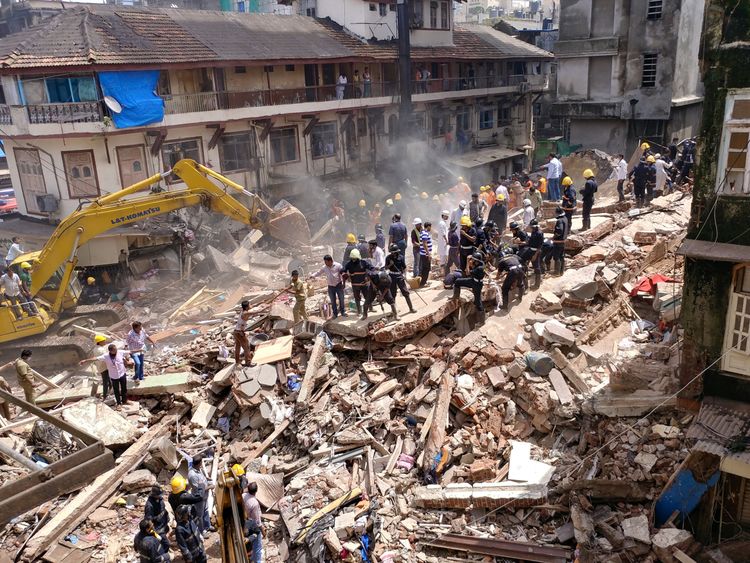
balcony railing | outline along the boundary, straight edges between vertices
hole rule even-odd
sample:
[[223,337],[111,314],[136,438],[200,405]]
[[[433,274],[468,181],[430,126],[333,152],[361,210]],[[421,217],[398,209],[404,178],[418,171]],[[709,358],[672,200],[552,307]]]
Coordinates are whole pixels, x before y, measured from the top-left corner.
[[12,120],[11,111],[9,106],[4,104],[0,106],[0,124],[5,125],[12,125]]
[[53,103],[29,105],[27,107],[30,124],[53,124],[79,122],[98,122],[102,121],[104,114],[103,108],[100,102],[93,101],[88,102]]
[[425,80],[413,80],[412,85],[412,90],[414,94],[434,93],[503,87],[516,86],[528,82],[534,87],[544,87],[546,77],[542,75],[511,75],[509,76],[491,76],[473,77],[469,76],[457,78],[441,78]]

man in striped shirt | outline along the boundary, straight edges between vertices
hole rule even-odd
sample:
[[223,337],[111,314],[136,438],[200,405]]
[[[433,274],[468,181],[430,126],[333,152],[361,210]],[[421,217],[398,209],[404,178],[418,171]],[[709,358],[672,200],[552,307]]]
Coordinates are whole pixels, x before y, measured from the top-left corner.
[[431,230],[431,222],[428,221],[423,224],[422,230],[420,232],[420,246],[419,251],[420,255],[419,262],[421,279],[419,287],[424,287],[427,283],[429,277],[431,266],[432,243]]

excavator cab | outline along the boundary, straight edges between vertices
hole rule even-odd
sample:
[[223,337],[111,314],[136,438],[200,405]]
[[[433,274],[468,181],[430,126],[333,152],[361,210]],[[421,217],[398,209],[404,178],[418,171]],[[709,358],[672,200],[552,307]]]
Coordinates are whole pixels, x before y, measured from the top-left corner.
[[216,490],[216,513],[217,529],[219,533],[221,546],[221,559],[223,563],[250,563],[247,542],[244,534],[245,518],[242,500],[242,492],[239,478],[229,469],[218,476]]

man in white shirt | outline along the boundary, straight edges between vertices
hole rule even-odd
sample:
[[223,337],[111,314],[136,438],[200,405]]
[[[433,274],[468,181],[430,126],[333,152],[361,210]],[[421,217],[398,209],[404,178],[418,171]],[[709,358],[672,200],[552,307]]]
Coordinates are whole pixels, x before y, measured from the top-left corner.
[[342,277],[343,265],[334,261],[331,255],[324,255],[324,266],[309,277],[313,279],[325,273],[328,287],[328,295],[332,305],[333,314],[333,318],[337,318],[340,312],[342,317],[347,317],[344,294],[344,281]]
[[[502,183],[496,188],[496,196],[498,200],[504,201],[506,206],[508,205],[509,197],[509,191],[507,187]],[[504,197],[500,198],[501,194]]]
[[437,241],[439,262],[441,267],[445,265],[448,255],[448,244],[449,222],[449,218],[450,214],[448,210],[443,210],[441,213],[441,220],[438,225]]
[[530,199],[523,199],[523,223],[525,228],[529,228],[531,221],[535,219],[536,215]]
[[[97,357],[81,360],[80,365],[98,360],[102,361],[106,365],[114,393],[117,405],[116,408],[127,403],[126,355],[131,354],[127,351],[118,350],[116,344],[109,344],[107,352]],[[132,362],[128,357],[127,364],[132,366]]]
[[337,100],[344,100],[345,91],[348,81],[347,76],[343,73],[341,73],[338,78],[336,88],[335,87],[336,92],[336,96]]
[[617,180],[617,189],[619,196],[619,201],[621,202],[625,200],[624,193],[624,183],[627,179],[628,167],[628,162],[624,159],[624,155],[618,154],[616,157],[615,173]]
[[377,239],[373,239],[368,242],[369,248],[369,254],[372,260],[370,261],[375,269],[381,269],[385,267],[385,255],[383,250],[377,244]]
[[461,217],[465,215],[469,216],[468,215],[467,204],[465,200],[461,200],[457,208],[453,210],[451,217],[451,222],[455,222],[456,224],[460,224]]
[[547,156],[547,163],[539,168],[539,170],[546,169],[548,199],[551,201],[557,201],[561,199],[560,188],[560,179],[562,172],[562,164],[553,152]]
[[21,245],[22,240],[21,237],[16,236],[12,238],[12,243],[9,248],[6,257],[6,266],[10,266],[13,261],[21,254],[24,252],[24,251]]
[[130,355],[135,365],[135,369],[134,380],[144,380],[144,353],[147,341],[153,346],[155,346],[154,342],[143,328],[141,321],[136,321],[132,323],[132,330],[127,334],[126,341]]
[[0,278],[0,285],[4,291],[4,297],[10,304],[16,317],[20,319],[22,315],[22,311],[18,304],[21,302],[21,281],[19,276],[9,268],[8,267]]

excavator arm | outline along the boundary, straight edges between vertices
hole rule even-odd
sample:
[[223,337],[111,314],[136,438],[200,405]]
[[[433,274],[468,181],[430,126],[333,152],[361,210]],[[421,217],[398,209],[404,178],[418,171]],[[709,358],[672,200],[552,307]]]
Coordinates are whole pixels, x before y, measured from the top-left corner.
[[[37,261],[33,264],[31,293],[35,296],[57,271],[61,264],[65,264],[58,297],[52,307],[53,312],[60,312],[62,305],[62,298],[76,264],[78,249],[92,238],[111,229],[167,213],[178,209],[199,205],[266,232],[283,241],[294,245],[309,244],[309,228],[303,215],[291,206],[279,211],[272,209],[261,198],[221,175],[189,159],[184,159],[177,162],[171,171],[153,176],[119,191],[99,198],[68,216],[56,229],[38,256]],[[171,174],[176,174],[184,183],[186,188],[137,196]],[[229,190],[247,196],[252,203],[249,209],[230,195]],[[224,185],[223,190],[209,178],[214,178]]]

